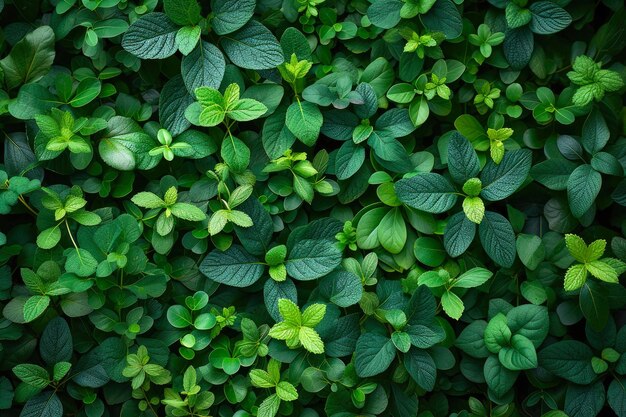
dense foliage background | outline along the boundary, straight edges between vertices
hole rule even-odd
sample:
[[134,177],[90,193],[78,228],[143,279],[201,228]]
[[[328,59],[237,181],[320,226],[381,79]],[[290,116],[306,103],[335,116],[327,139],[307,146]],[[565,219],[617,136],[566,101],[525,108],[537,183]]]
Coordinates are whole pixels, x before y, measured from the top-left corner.
[[2,151],[0,185],[0,415],[32,417],[87,416],[230,416],[559,417],[626,416],[626,292],[622,275],[626,270],[626,138],[624,101],[626,17],[623,0],[81,0],[1,0],[0,114]]

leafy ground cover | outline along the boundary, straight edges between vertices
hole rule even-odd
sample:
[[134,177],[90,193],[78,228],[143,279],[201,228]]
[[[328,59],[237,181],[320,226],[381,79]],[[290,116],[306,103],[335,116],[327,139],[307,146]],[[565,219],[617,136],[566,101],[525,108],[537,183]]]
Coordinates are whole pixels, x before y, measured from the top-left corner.
[[623,0],[133,0],[0,0],[0,116],[2,149],[0,187],[0,415],[30,417],[201,417],[348,416],[439,417],[626,417],[626,209],[625,12]]

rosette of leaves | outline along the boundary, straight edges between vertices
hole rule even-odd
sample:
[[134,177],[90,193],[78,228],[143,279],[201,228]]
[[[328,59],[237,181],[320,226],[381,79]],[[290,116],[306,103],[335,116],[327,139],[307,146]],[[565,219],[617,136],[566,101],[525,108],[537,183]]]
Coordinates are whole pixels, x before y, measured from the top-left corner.
[[591,58],[585,55],[581,55],[576,57],[572,66],[573,71],[567,73],[568,78],[578,87],[572,98],[572,102],[578,106],[583,106],[594,101],[599,101],[603,99],[605,93],[617,91],[623,87],[624,81],[618,72],[610,70],[601,69],[601,63],[597,63]]
[[165,59],[180,51],[183,56],[181,63],[181,73],[185,87],[190,94],[194,94],[197,88],[202,87],[219,88],[226,70],[226,60],[222,51],[215,44],[202,39],[211,33],[220,36],[219,43],[230,62],[243,69],[262,70],[274,68],[283,62],[283,54],[277,39],[267,27],[252,18],[256,4],[256,1],[216,0],[211,3],[212,12],[208,17],[203,16],[200,4],[195,0],[164,0],[164,13],[158,12],[148,13],[133,22],[123,36],[122,46],[126,51],[143,60]]
[[298,393],[293,384],[285,380],[281,380],[281,376],[280,371],[281,363],[274,359],[270,359],[267,364],[267,371],[262,369],[252,369],[249,375],[252,385],[259,388],[270,389],[275,391],[260,403],[257,416],[270,417],[274,417],[278,412],[282,401],[290,402],[299,398]]
[[509,64],[513,70],[521,70],[529,63],[534,49],[534,35],[547,35],[556,33],[568,27],[572,21],[572,17],[565,9],[551,1],[534,1],[530,3],[526,0],[509,0],[505,1],[492,2],[495,6],[504,10],[504,16],[506,20],[506,26],[505,39],[503,45],[504,54]]
[[454,344],[469,356],[481,360],[486,359],[482,367],[485,381],[489,389],[488,395],[491,400],[499,403],[506,398],[507,394],[513,387],[521,371],[530,370],[536,368],[538,363],[536,350],[541,345],[548,334],[549,326],[549,317],[546,307],[531,305],[523,305],[514,307],[505,301],[496,299],[491,301],[489,310],[488,321],[482,320],[475,320],[461,332]]
[[25,207],[30,208],[22,195],[30,193],[39,189],[41,184],[39,180],[20,176],[15,176],[9,177],[6,171],[0,169],[0,214],[5,215],[11,212],[12,207],[16,205],[18,201],[25,205]]
[[318,333],[314,329],[324,318],[326,311],[326,305],[322,304],[313,304],[307,307],[301,312],[297,304],[286,298],[280,298],[278,301],[278,310],[282,320],[271,327],[269,332],[269,336],[278,340],[284,340],[287,346],[291,349],[296,349],[300,346],[311,353],[320,354],[324,353],[324,344]]
[[[432,355],[435,346],[446,338],[444,330],[435,319],[435,301],[433,296],[426,286],[419,286],[408,301],[402,295],[386,300],[384,304],[377,307],[375,316],[377,320],[370,319],[367,327],[368,331],[363,332],[356,343],[354,362],[356,372],[359,377],[371,377],[385,372],[391,365],[395,358],[399,357],[406,371],[423,391],[432,391],[435,387],[437,372],[437,367]],[[387,290],[392,290],[391,284]]]
[[212,127],[224,123],[227,132],[222,141],[220,154],[224,161],[234,172],[243,172],[250,162],[250,149],[243,141],[232,134],[231,130],[235,122],[243,122],[257,119],[268,111],[265,105],[253,99],[247,98],[240,98],[240,89],[238,84],[233,83],[226,88],[223,94],[211,87],[200,87],[195,90],[195,96],[198,101],[190,104],[185,111],[185,116],[192,124],[207,127]]
[[606,241],[602,239],[596,240],[587,246],[582,237],[572,234],[565,235],[565,241],[569,252],[576,262],[575,264],[569,267],[565,275],[564,288],[567,291],[572,291],[580,289],[586,282],[589,274],[598,279],[605,282],[615,284],[619,283],[618,276],[626,271],[626,264],[618,259],[614,258],[603,258],[606,247]]
[[270,189],[276,190],[276,193],[284,197],[291,197],[290,206],[298,206],[304,202],[311,203],[313,200],[316,192],[322,195],[328,195],[333,194],[334,188],[331,182],[326,180],[323,176],[326,163],[316,157],[312,162],[307,160],[307,155],[303,152],[292,153],[289,149],[283,156],[271,161],[262,171],[269,173],[283,173],[278,176],[272,176],[269,182]]
[[534,166],[531,171],[531,175],[541,184],[552,190],[566,190],[569,204],[569,212],[577,219],[582,222],[595,212],[596,199],[600,193],[603,182],[602,174],[621,178],[624,174],[623,167],[616,156],[611,152],[603,151],[610,139],[611,132],[604,118],[598,109],[594,109],[589,114],[582,127],[582,135],[581,139],[568,135],[560,135],[557,139],[557,147],[562,157],[555,156]]
[[165,388],[164,395],[165,398],[160,402],[166,406],[165,411],[167,416],[204,415],[208,413],[215,400],[215,395],[209,391],[202,391],[202,387],[198,383],[198,379],[196,370],[193,366],[189,366],[185,371],[183,375],[182,391],[180,393],[171,388]]
[[62,270],[56,262],[50,260],[44,262],[34,271],[28,268],[21,268],[20,274],[29,295],[17,296],[8,302],[3,310],[3,315],[12,322],[19,323],[28,323],[34,321],[45,313],[53,300],[60,300],[58,305],[65,314],[71,314],[75,316],[85,316],[91,312],[92,308],[88,306],[78,308],[72,303],[87,302],[87,291],[93,286],[94,282],[90,280],[82,280],[75,274],[62,274]]
[[[623,387],[626,376],[626,327],[617,328],[614,319],[610,318],[604,327],[598,330],[593,330],[589,324],[585,327],[585,340],[561,340],[544,347],[538,354],[539,365],[549,373],[543,380],[550,385],[553,392],[564,396],[564,411],[569,415],[574,414],[584,409],[590,410],[589,414],[598,415],[604,410],[608,412],[608,407],[618,416],[622,414],[624,402],[626,398]],[[605,408],[605,399],[609,405]]]
[[440,58],[434,64],[429,74],[425,73],[419,75],[412,85],[407,83],[402,83],[393,85],[386,94],[390,100],[400,104],[409,104],[408,108],[411,121],[417,127],[425,123],[429,116],[431,111],[440,116],[444,116],[450,113],[451,109],[451,97],[452,91],[447,84],[455,81],[460,78],[465,69],[465,65],[458,61],[446,61]]
[[430,288],[437,288],[436,292],[441,298],[441,305],[446,314],[455,320],[459,320],[464,310],[464,305],[460,295],[462,296],[466,289],[478,287],[488,281],[494,275],[489,271],[480,267],[476,267],[463,272],[460,276],[452,278],[447,270],[443,269],[436,271],[429,271],[425,272],[418,277],[418,285],[424,285]]
[[163,199],[152,192],[144,191],[136,194],[130,201],[141,207],[149,209],[149,212],[144,215],[142,219],[144,221],[154,219],[153,230],[151,242],[156,251],[160,253],[165,253],[169,251],[174,243],[175,219],[187,221],[201,221],[206,219],[206,214],[193,204],[178,201],[178,192],[175,186],[171,186],[165,190]]
[[175,329],[185,329],[178,332],[180,345],[179,352],[185,359],[192,360],[195,356],[195,352],[200,351],[208,347],[212,340],[214,335],[211,331],[217,322],[216,317],[209,311],[203,311],[208,304],[209,298],[207,294],[203,291],[199,291],[194,294],[185,298],[185,306],[181,305],[173,305],[168,308],[167,313],[168,321]]
[[[274,287],[283,289],[295,294],[295,286],[291,278],[300,281],[309,281],[324,277],[334,270],[341,262],[341,252],[334,236],[341,228],[341,224],[337,222],[320,220],[317,224],[314,222],[307,226],[303,226],[294,230],[290,235],[284,249],[278,246],[274,249],[257,246],[256,242],[252,241],[252,236],[244,238],[243,245],[234,244],[224,251],[217,249],[209,253],[201,263],[199,269],[207,278],[218,283],[241,288],[252,286],[263,276],[267,266],[272,270],[271,274],[272,278],[266,282],[267,291]],[[266,296],[265,300],[270,311],[276,311],[275,303],[278,299],[270,301]],[[283,263],[287,275],[291,277],[283,280],[282,268]],[[263,253],[267,262],[262,262],[259,257]],[[326,225],[325,229],[315,227],[321,224]]]
[[454,182],[462,186],[463,194],[459,193],[446,177],[435,173],[424,173],[400,180],[395,185],[395,191],[400,201],[412,208],[434,214],[446,212],[455,206],[459,195],[463,196],[463,211],[453,215],[448,219],[444,234],[444,246],[448,254],[454,257],[459,256],[465,252],[474,239],[478,224],[480,241],[487,255],[501,266],[508,267],[512,266],[516,256],[514,231],[508,219],[496,212],[486,211],[484,201],[492,202],[499,201],[513,194],[525,181],[531,166],[531,151],[521,149],[507,152],[499,164],[489,160],[481,171],[478,157],[470,142],[460,134],[454,133],[450,138],[448,145],[448,168],[450,176]]
[[354,106],[354,112],[347,110],[333,110],[324,113],[324,124],[322,128],[322,133],[327,136],[343,143],[335,155],[335,174],[339,180],[347,180],[355,176],[365,164],[367,146],[371,151],[377,162],[393,172],[405,173],[411,171],[414,162],[413,158],[419,158],[419,156],[408,157],[406,149],[398,139],[405,137],[416,130],[410,119],[409,112],[405,109],[392,109],[383,113],[374,121],[369,119],[375,115],[377,103],[376,95],[372,87],[367,84],[360,84],[357,88],[366,99],[363,105]]
[[462,21],[461,16],[456,6],[452,0],[410,0],[404,1],[382,0],[376,0],[367,10],[367,17],[372,24],[383,29],[390,29],[397,25],[403,19],[411,19],[418,16],[423,24],[432,31],[443,32],[447,39],[452,39],[456,38],[461,34],[462,28]]

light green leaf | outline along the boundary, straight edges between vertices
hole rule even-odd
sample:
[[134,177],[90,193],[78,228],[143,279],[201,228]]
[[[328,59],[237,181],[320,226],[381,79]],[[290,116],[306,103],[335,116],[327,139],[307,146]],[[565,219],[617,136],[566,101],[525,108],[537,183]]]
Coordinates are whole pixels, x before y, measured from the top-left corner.
[[463,288],[472,288],[480,286],[492,277],[493,273],[485,268],[475,267],[465,272],[455,279],[453,286]]
[[441,304],[446,314],[450,317],[458,321],[462,315],[464,310],[464,306],[463,302],[457,295],[450,291],[445,291],[441,297]]
[[25,303],[23,307],[23,311],[24,317],[25,322],[30,322],[34,320],[38,317],[45,312],[51,301],[49,296],[45,295],[36,295],[28,298]]
[[293,102],[287,110],[285,123],[290,132],[301,141],[308,146],[313,146],[318,138],[323,121],[322,115],[319,109],[315,104],[307,102]]
[[577,264],[570,267],[565,274],[564,287],[565,291],[573,291],[579,289],[583,285],[586,280],[587,276],[587,270],[584,264]]

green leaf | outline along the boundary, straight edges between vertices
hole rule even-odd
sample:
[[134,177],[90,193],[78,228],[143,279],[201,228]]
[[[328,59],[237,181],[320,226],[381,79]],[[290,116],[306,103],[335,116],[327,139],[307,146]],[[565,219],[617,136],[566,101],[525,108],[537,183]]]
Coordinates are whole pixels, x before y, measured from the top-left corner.
[[457,257],[465,252],[474,239],[476,231],[476,224],[469,220],[464,213],[457,213],[449,218],[444,233],[444,246],[449,255],[453,257]]
[[616,270],[610,265],[605,262],[599,260],[595,260],[585,264],[585,266],[588,272],[595,277],[603,281],[611,283],[618,283],[618,275]]
[[547,309],[544,307],[527,304],[518,306],[510,310],[506,315],[508,326],[514,334],[519,334],[524,336],[532,342],[535,347],[539,347],[546,337],[549,329],[549,321]]
[[49,296],[45,295],[36,295],[28,298],[25,303],[23,309],[23,313],[25,322],[30,322],[34,320],[38,317],[45,312],[51,301]]
[[492,272],[484,268],[479,267],[475,267],[465,272],[455,279],[452,287],[468,288],[472,288],[480,286],[491,278],[493,274]]
[[180,26],[193,25],[197,24],[201,18],[201,10],[200,6],[196,0],[164,0],[163,2],[165,13],[170,20]]
[[357,303],[361,300],[363,292],[363,287],[360,278],[352,272],[344,271],[334,271],[329,274],[320,281],[319,288],[320,294],[339,307],[348,307]]
[[475,177],[480,170],[480,166],[477,154],[469,141],[460,134],[454,132],[450,139],[448,146],[448,167],[450,174],[455,182],[462,184],[469,179]]
[[405,245],[407,237],[407,229],[403,218],[402,211],[397,207],[391,209],[382,219],[378,228],[378,240],[385,249],[391,253],[396,254],[401,252]]
[[162,126],[170,132],[174,137],[184,132],[191,124],[184,116],[185,110],[190,104],[194,102],[192,95],[188,93],[185,87],[184,81],[180,75],[176,75],[169,80],[163,87],[159,99],[159,120]]
[[298,394],[296,389],[290,382],[282,381],[277,384],[276,389],[276,394],[281,400],[286,401],[293,401],[298,399]]
[[462,18],[455,4],[452,0],[437,0],[427,14],[421,16],[421,19],[426,27],[432,31],[444,33],[447,39],[454,39],[460,36],[463,28]]
[[517,238],[516,245],[517,253],[524,266],[531,270],[535,270],[544,259],[545,257],[545,248],[540,237],[535,235],[520,234]]
[[582,137],[582,143],[586,151],[593,155],[602,150],[610,139],[610,132],[604,118],[598,109],[594,109],[589,115],[583,124]]
[[47,387],[50,382],[50,377],[47,371],[43,368],[37,365],[31,364],[19,364],[12,369],[14,374],[22,381],[32,387],[37,388],[43,388]]
[[532,13],[532,19],[530,23],[531,30],[535,33],[544,35],[558,32],[566,28],[572,22],[572,18],[567,11],[551,1],[540,1],[530,4],[530,10]]
[[144,208],[153,209],[158,208],[165,207],[166,203],[159,197],[155,194],[150,192],[140,192],[132,197],[131,201],[137,205]]
[[262,401],[258,409],[257,417],[274,417],[277,413],[280,405],[281,399],[275,394],[273,394],[268,397]]
[[358,376],[364,378],[380,374],[389,368],[395,357],[396,350],[391,340],[387,337],[374,333],[365,333],[360,336],[357,342],[355,350],[355,368]]
[[188,309],[183,306],[179,305],[172,305],[167,311],[167,317],[168,321],[173,327],[178,328],[184,328],[193,326],[193,322],[191,313]]
[[577,264],[570,267],[565,274],[564,287],[565,291],[573,291],[580,288],[585,283],[587,276],[587,270],[584,264]]
[[346,180],[355,174],[362,166],[365,160],[365,151],[364,147],[357,145],[352,141],[345,141],[336,154],[335,166],[336,170],[336,175],[339,180]]
[[229,165],[234,172],[243,172],[250,162],[250,150],[246,144],[238,138],[233,136],[228,136],[223,140],[221,148],[221,155],[225,163]]
[[136,168],[141,169],[149,169],[155,166],[159,161],[147,153],[157,145],[154,140],[140,128],[138,124],[132,119],[120,116],[115,116],[108,120],[106,132],[100,139],[98,150],[100,155],[106,164],[116,169],[124,171],[129,171]]
[[505,315],[500,313],[491,319],[484,330],[484,344],[491,353],[499,353],[504,347],[509,346],[512,335],[512,333],[507,324],[507,320]]
[[98,265],[98,262],[89,251],[81,248],[77,249],[71,248],[66,250],[66,257],[65,268],[67,272],[71,272],[81,277],[86,277],[94,274]]
[[491,355],[487,359],[484,365],[483,371],[485,380],[490,390],[499,397],[503,397],[513,386],[517,379],[519,371],[511,371],[503,366],[495,355]]
[[84,106],[90,103],[94,100],[100,95],[101,91],[102,85],[101,81],[93,77],[89,77],[84,79],[80,81],[77,87],[76,92],[74,96],[69,103],[71,106],[76,108]]
[[4,79],[9,90],[20,85],[37,81],[47,74],[51,67],[55,57],[55,34],[50,26],[41,26],[26,35],[12,47],[10,54],[0,61],[0,67],[4,73]]
[[523,184],[527,177],[531,167],[532,153],[528,150],[516,150],[507,152],[499,164],[492,161],[488,161],[481,174],[482,188],[481,197],[489,201],[499,201],[511,195]]
[[250,121],[258,118],[264,115],[268,110],[266,106],[258,101],[253,99],[240,99],[233,107],[229,109],[227,114],[230,119],[242,122],[243,121]]
[[490,258],[500,265],[507,268],[512,266],[516,256],[515,235],[512,226],[506,218],[497,213],[487,211],[483,220],[479,226],[479,236],[483,247]]
[[307,102],[300,102],[299,101],[291,104],[287,110],[285,123],[290,132],[301,141],[308,146],[313,146],[318,138],[323,121],[323,117],[319,109],[315,104]]
[[512,29],[521,27],[526,25],[530,22],[532,18],[532,14],[528,9],[520,7],[520,6],[513,2],[509,2],[506,7],[505,11],[505,15],[508,27]]
[[577,384],[585,385],[590,383],[597,377],[591,365],[591,360],[593,356],[593,352],[588,346],[581,342],[573,340],[564,340],[552,344],[541,350],[538,356],[540,366],[555,375]]
[[505,56],[510,65],[513,70],[522,70],[529,62],[534,49],[534,41],[533,34],[528,26],[518,28],[509,30],[508,29],[505,35],[505,39],[503,44],[503,48]]
[[433,173],[422,173],[410,178],[402,179],[395,184],[395,190],[398,198],[405,204],[413,208],[431,213],[442,213],[450,209],[456,203],[457,195],[453,186],[443,176]]
[[60,226],[57,225],[50,228],[46,229],[40,233],[37,237],[37,246],[43,249],[51,249],[57,245],[61,239],[61,235]]
[[176,203],[169,208],[174,216],[181,219],[191,221],[201,221],[206,218],[206,214],[201,210],[197,207],[191,204],[187,203]]
[[181,64],[181,72],[183,80],[188,92],[193,95],[197,88],[202,87],[219,88],[225,73],[226,65],[224,57],[221,51],[214,45],[205,41],[201,41],[187,56],[183,57]]
[[178,30],[175,40],[179,51],[185,56],[189,55],[194,49],[200,40],[201,30],[200,26],[184,26]]
[[327,240],[304,239],[297,242],[291,250],[286,263],[287,273],[295,279],[305,281],[312,280],[323,277],[329,273],[339,265],[341,261],[341,252],[333,241]]
[[462,205],[463,211],[467,218],[472,222],[477,224],[481,223],[485,213],[485,208],[484,203],[480,197],[464,197]]
[[310,352],[316,354],[324,354],[324,344],[319,335],[316,331],[309,327],[300,327],[298,334],[298,338],[305,349]]
[[456,320],[459,320],[463,313],[464,309],[464,305],[462,300],[454,293],[450,291],[445,291],[441,297],[441,304],[446,314],[450,317]]
[[249,375],[253,386],[261,388],[271,388],[275,387],[277,382],[273,380],[272,376],[268,372],[264,370],[258,369],[251,370]]
[[511,343],[510,347],[503,347],[499,352],[498,356],[500,361],[507,369],[515,371],[522,370],[533,369],[537,367],[537,356],[535,348],[530,340],[520,334],[515,334],[511,339]]
[[252,18],[256,4],[256,0],[211,0],[211,10],[213,14],[213,18],[210,23],[212,27],[218,35],[225,35],[233,32],[244,26]]
[[40,354],[42,358],[49,366],[59,362],[69,362],[72,356],[73,346],[72,336],[68,325],[65,319],[57,317],[49,321],[43,332],[40,340],[39,347]]
[[141,59],[164,59],[174,54],[177,50],[175,39],[178,28],[164,13],[149,13],[136,20],[129,28],[124,35],[122,41],[122,47],[127,51]]
[[28,400],[28,401],[24,406],[22,410],[21,416],[26,417],[63,417],[63,406],[57,394],[51,391],[46,391],[36,395]]
[[434,389],[436,380],[436,369],[435,362],[430,354],[426,351],[413,348],[404,356],[404,365],[408,373],[415,382],[425,391],[431,391]]
[[570,176],[567,182],[567,190],[570,209],[573,215],[577,218],[581,218],[594,204],[595,200],[599,193],[602,185],[602,176],[588,164],[583,164],[576,168]]
[[379,0],[370,5],[367,11],[367,16],[372,24],[383,29],[390,29],[397,25],[400,22],[401,18],[400,12],[404,3],[398,0]]
[[210,279],[216,282],[236,287],[246,287],[252,285],[262,276],[264,269],[259,260],[247,253],[241,246],[234,245],[225,251],[214,250],[205,257],[199,267],[200,272]]
[[256,70],[271,69],[276,67],[284,62],[282,50],[277,40],[270,30],[258,22],[251,20],[236,32],[223,37],[221,41],[225,53],[234,64],[242,68]]
[[615,378],[611,383],[607,391],[607,401],[610,406],[613,410],[618,416],[622,416],[626,415],[626,378],[622,377],[620,378]]
[[438,267],[443,263],[446,257],[444,249],[439,240],[429,237],[420,237],[415,240],[413,251],[415,256],[418,261],[430,267]]

